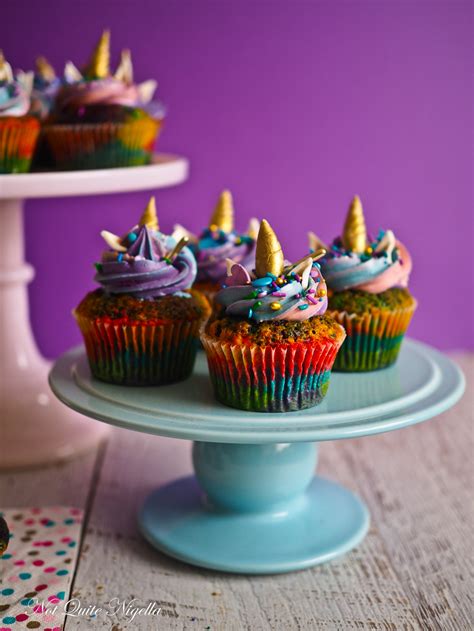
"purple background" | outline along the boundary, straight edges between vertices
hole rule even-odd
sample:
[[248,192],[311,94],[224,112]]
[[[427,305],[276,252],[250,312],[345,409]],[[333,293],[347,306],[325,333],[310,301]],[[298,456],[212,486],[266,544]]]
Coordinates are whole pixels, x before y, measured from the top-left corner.
[[[136,0],[132,2],[3,0],[1,13],[0,46],[13,65],[28,69],[37,54],[44,54],[60,69],[67,57],[82,66],[104,26],[111,28],[114,63],[121,47],[131,47],[137,79],[158,78],[159,94],[169,107],[169,117],[159,145],[161,150],[179,152],[191,159],[191,176],[186,185],[158,192],[159,223],[168,230],[176,220],[197,231],[205,225],[221,188],[228,187],[234,192],[239,227],[245,227],[252,214],[269,219],[278,233],[288,258],[300,257],[307,249],[306,231],[311,228],[327,241],[340,231],[348,203],[355,192],[362,196],[369,229],[392,228],[411,250],[415,262],[411,286],[420,303],[410,334],[444,349],[472,347],[472,215],[473,211],[471,142],[472,138],[472,4],[468,2],[235,2]],[[27,259],[37,267],[37,276],[30,289],[33,325],[40,349],[52,357],[80,340],[70,311],[92,285],[93,264],[103,247],[98,233],[103,227],[120,234],[134,223],[150,195],[145,192],[125,195],[30,201],[26,207]]]

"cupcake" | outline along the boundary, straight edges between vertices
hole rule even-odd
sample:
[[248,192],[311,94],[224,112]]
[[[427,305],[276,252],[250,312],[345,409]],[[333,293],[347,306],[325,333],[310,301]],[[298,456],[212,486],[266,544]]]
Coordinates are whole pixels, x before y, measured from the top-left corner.
[[123,51],[120,63],[114,75],[110,73],[109,34],[106,30],[102,36],[83,75],[70,61],[65,67],[65,82],[57,94],[53,109],[45,127],[44,132],[58,169],[87,169],[132,166],[147,164],[151,161],[154,145],[164,118],[164,108],[158,101],[151,101],[157,84],[151,80],[138,85],[133,82],[133,72],[130,51]]
[[256,219],[251,219],[247,233],[243,234],[237,233],[234,228],[234,211],[232,197],[230,191],[223,191],[219,199],[208,226],[198,237],[179,225],[175,225],[175,234],[189,238],[190,247],[196,257],[198,270],[195,287],[204,293],[212,303],[214,296],[220,289],[227,276],[227,259],[241,265],[249,271],[253,269],[255,262],[255,243],[259,225]]
[[14,77],[11,67],[0,51],[0,173],[23,173],[29,171],[40,128],[40,124],[37,117],[29,115],[33,73],[19,73]]
[[226,287],[220,290],[215,299],[218,311],[208,323],[201,339],[207,355],[210,375],[217,400],[226,405],[240,409],[261,412],[285,412],[301,410],[318,404],[327,392],[332,364],[345,337],[344,328],[325,314],[327,307],[326,283],[314,262],[324,251],[306,257],[294,264],[285,263],[281,246],[269,224],[263,220],[257,238],[255,273],[250,274],[239,262],[230,266],[230,272],[225,281]]
[[[56,96],[63,83],[61,79],[57,76],[54,69],[45,57],[37,57],[35,64],[36,66],[33,78],[33,87],[32,91],[30,113],[38,117],[41,121],[45,121],[50,114],[54,104]],[[45,138],[44,131],[40,131],[39,137],[34,157],[33,164],[34,169],[49,169],[53,167],[54,163],[48,144]]]
[[[391,230],[381,230],[376,238],[368,237],[361,201],[356,195],[349,208],[342,236],[335,239],[320,264],[330,292],[328,313],[346,329],[347,337],[334,365],[335,370],[355,372],[375,370],[389,366],[396,361],[405,334],[417,304],[407,287],[412,265],[411,257],[403,244],[397,240]],[[322,244],[315,235],[310,234],[310,248],[318,248]]]
[[202,319],[207,315],[208,305],[206,299],[198,292],[190,290],[196,275],[196,262],[184,239],[179,242],[159,232],[154,199],[152,197],[138,224],[121,238],[107,231],[101,233],[108,246],[96,268],[95,279],[102,287],[87,294],[74,313],[84,339],[92,376],[109,383],[140,386],[165,384],[182,380],[191,375],[199,342],[199,331]]
[[31,97],[31,105],[30,112],[42,120],[45,120],[50,114],[54,104],[56,96],[62,84],[61,78],[57,77],[54,69],[45,57],[39,56],[35,62],[35,69],[33,77],[33,87]]

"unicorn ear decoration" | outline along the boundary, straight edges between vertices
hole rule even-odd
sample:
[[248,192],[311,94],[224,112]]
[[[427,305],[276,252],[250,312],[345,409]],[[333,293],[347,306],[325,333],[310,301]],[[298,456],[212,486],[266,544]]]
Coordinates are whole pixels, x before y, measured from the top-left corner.
[[117,252],[126,252],[127,248],[122,244],[122,238],[106,230],[102,230],[100,234],[108,246],[113,250]]
[[147,226],[151,230],[158,231],[159,229],[158,220],[156,210],[156,205],[155,198],[156,197],[152,196],[149,201],[140,219],[139,224],[141,226]]
[[41,56],[36,59],[35,63],[37,72],[40,77],[44,80],[48,82],[52,82],[56,79],[56,75],[53,67],[44,56]]
[[16,79],[22,86],[29,96],[31,94],[33,89],[34,75],[33,71],[23,72],[25,71],[18,71],[16,75]]
[[116,70],[114,74],[114,78],[127,84],[127,85],[131,85],[133,82],[133,67],[131,59],[131,54],[130,50],[126,49],[122,50],[119,65]]
[[104,79],[110,75],[110,31],[105,30],[95,48],[91,59],[84,74],[89,78],[100,79]]
[[229,190],[225,190],[221,194],[209,224],[210,229],[217,229],[230,234],[234,228],[234,212],[232,196]]
[[144,104],[148,104],[152,99],[157,87],[158,83],[154,79],[150,79],[143,82],[137,85],[138,93],[139,93],[140,101]]
[[347,215],[342,236],[342,243],[345,249],[357,253],[362,253],[365,251],[367,244],[367,233],[362,205],[360,198],[356,194],[351,203]]
[[4,81],[8,83],[13,81],[13,74],[11,65],[7,62],[4,56],[2,51],[0,51],[0,81]]
[[241,264],[237,263],[231,259],[226,259],[227,273],[226,281],[225,282],[227,286],[244,285],[250,284],[251,278],[247,270]]
[[173,230],[172,237],[177,241],[181,240],[183,237],[187,238],[189,243],[197,243],[198,239],[196,235],[195,235],[180,224],[175,224]]
[[396,246],[396,239],[394,234],[391,230],[387,230],[382,238],[378,244],[375,250],[376,253],[382,252],[386,253],[390,260],[392,253]]
[[257,277],[263,277],[269,274],[280,276],[284,267],[284,258],[282,248],[273,230],[268,222],[264,219],[261,223],[257,239],[256,250],[256,273]]
[[310,249],[314,252],[315,252],[322,249],[327,250],[328,246],[313,232],[311,230],[308,234],[309,244]]
[[70,84],[78,82],[82,80],[83,76],[76,66],[70,61],[65,63],[64,73],[64,77],[66,82]]
[[247,235],[253,239],[256,240],[259,232],[260,224],[259,220],[255,218],[251,218],[248,227],[247,231]]

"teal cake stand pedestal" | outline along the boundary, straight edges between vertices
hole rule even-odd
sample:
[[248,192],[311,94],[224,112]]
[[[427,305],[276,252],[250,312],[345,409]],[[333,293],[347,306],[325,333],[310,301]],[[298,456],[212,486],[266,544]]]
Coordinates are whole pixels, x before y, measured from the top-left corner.
[[80,413],[117,426],[152,434],[193,440],[193,460],[195,476],[186,477],[159,488],[148,497],[139,515],[140,530],[152,545],[175,558],[200,566],[223,571],[258,574],[280,573],[305,568],[328,561],[347,552],[361,542],[369,528],[369,513],[363,502],[348,490],[336,483],[314,475],[317,458],[316,442],[357,437],[398,429],[432,418],[456,403],[464,391],[464,378],[458,367],[441,353],[419,342],[405,340],[397,365],[378,372],[355,374],[332,374],[328,395],[318,407],[287,414],[260,414],[227,408],[214,401],[203,352],[199,354],[193,376],[185,382],[157,388],[130,388],[105,384],[91,378],[83,348],[72,349],[56,362],[50,374],[50,386],[61,401]]

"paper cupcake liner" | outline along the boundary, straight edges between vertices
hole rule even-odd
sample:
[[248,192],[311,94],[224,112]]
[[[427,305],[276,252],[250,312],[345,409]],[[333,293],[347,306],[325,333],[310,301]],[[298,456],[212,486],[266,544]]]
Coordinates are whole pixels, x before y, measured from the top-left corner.
[[109,383],[138,386],[166,384],[186,379],[192,372],[199,341],[199,332],[200,320],[171,322],[166,324],[143,323],[131,324],[116,323],[108,319],[91,319],[74,313],[84,339],[91,372],[96,378]]
[[29,116],[21,117],[6,117],[0,118],[0,173],[21,173],[28,172],[32,159],[40,129],[40,123],[36,118]]
[[125,166],[139,166],[150,162],[154,145],[162,125],[162,121],[153,119],[140,119],[135,121],[124,123],[109,123],[62,125],[49,125],[44,128],[44,134],[51,151],[56,167],[63,170],[80,169],[111,168]]
[[30,170],[35,171],[44,171],[53,170],[55,167],[55,162],[49,145],[44,132],[44,129],[41,129],[34,153]]
[[415,302],[412,306],[390,311],[382,311],[377,314],[367,313],[361,316],[356,314],[328,310],[327,314],[332,317],[345,328],[347,336],[334,363],[334,371],[359,372],[377,370],[392,365],[397,359],[404,336],[417,306]]
[[217,340],[206,334],[202,334],[201,340],[207,355],[210,377],[217,400],[226,405],[240,409],[261,412],[286,412],[300,410],[317,405],[325,395],[329,385],[330,374],[340,343],[328,341],[320,341],[273,346],[239,345]]
[[[215,303],[214,299],[216,295],[220,288],[219,284],[214,284],[207,282],[195,282],[193,285],[193,289],[199,292],[204,295],[208,302],[209,307],[202,322],[201,328],[201,332],[204,332],[205,327],[209,319],[215,310]],[[202,344],[201,342],[200,348],[202,348]]]

